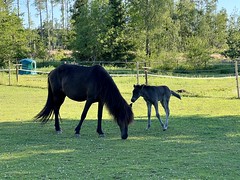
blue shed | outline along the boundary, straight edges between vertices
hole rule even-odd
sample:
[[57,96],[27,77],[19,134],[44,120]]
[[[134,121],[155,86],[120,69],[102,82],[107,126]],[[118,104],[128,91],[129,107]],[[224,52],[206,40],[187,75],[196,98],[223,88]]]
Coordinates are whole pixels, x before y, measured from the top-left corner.
[[22,69],[19,70],[19,74],[36,74],[36,61],[31,59],[23,59],[19,61],[20,63],[21,65],[22,63]]

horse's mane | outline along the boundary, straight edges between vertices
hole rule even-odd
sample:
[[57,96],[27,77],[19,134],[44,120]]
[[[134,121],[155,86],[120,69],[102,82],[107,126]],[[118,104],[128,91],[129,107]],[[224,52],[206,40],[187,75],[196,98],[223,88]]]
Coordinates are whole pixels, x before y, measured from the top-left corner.
[[106,105],[109,112],[114,118],[114,120],[120,123],[126,122],[128,124],[132,122],[133,120],[133,113],[131,107],[130,107],[122,96],[118,88],[112,78],[104,68],[100,66],[95,66],[94,73],[96,75],[96,79],[97,87],[100,92],[100,94],[101,98]]

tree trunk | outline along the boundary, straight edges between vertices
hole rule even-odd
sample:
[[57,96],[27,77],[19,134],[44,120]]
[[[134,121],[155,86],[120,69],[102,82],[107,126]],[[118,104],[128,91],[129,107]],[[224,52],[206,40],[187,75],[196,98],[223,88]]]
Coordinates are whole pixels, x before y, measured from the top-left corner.
[[48,46],[48,50],[51,50],[51,43],[50,39],[51,41],[50,32],[50,28],[49,19],[48,4],[48,0],[45,0],[45,5],[46,15],[46,19],[47,25],[44,27],[47,27],[47,32]]
[[31,28],[31,20],[30,7],[30,0],[27,0],[27,11],[28,15],[27,13],[28,19],[28,27],[30,31]]

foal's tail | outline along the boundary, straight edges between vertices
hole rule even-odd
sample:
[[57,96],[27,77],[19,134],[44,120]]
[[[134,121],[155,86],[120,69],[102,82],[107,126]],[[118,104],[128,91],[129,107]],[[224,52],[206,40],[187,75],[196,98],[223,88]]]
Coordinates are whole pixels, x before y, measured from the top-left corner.
[[171,91],[171,94],[179,99],[181,99],[181,96],[175,92],[173,91]]
[[53,95],[49,81],[48,79],[48,94],[47,101],[43,109],[34,117],[36,120],[40,120],[43,123],[47,123],[50,118],[52,115],[54,110],[53,101]]

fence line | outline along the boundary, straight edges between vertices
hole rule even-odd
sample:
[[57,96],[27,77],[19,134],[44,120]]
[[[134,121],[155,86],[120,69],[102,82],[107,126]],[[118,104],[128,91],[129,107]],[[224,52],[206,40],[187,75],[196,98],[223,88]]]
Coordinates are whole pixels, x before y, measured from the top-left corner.
[[[148,76],[155,77],[170,78],[185,79],[226,79],[235,78],[235,76],[229,76],[215,77],[195,77],[191,76],[193,77],[179,76],[174,76],[166,75],[162,75],[148,74]],[[144,75],[143,73],[142,75]]]
[[[239,92],[238,77],[239,77],[238,72],[238,63],[239,62],[235,61],[235,76],[214,77],[189,77],[179,76],[165,75],[153,74],[148,72],[150,68],[151,67],[146,67],[146,65],[145,63],[143,67],[140,68],[143,69],[144,70],[144,74],[139,73],[140,67],[139,69],[139,62],[137,62],[135,63],[136,67],[136,74],[126,74],[118,73],[120,74],[114,73],[108,73],[113,77],[134,77],[135,75],[137,82],[138,85],[139,83],[139,77],[145,77],[145,83],[147,86],[148,82],[148,76],[153,77],[171,78],[186,79],[207,79],[205,80],[214,79],[223,79],[236,78],[237,90],[238,94],[238,98],[240,98]],[[16,73],[16,77],[18,83],[18,75],[19,70],[29,72],[33,72],[37,74],[49,74],[49,72],[40,71],[32,70],[18,69],[18,67],[16,64],[16,69],[11,69],[9,64],[9,68],[7,69],[0,69],[0,72],[8,72],[9,74],[9,85],[11,85],[11,71],[15,71]]]
[[[156,74],[148,73],[147,76],[152,77],[156,77],[169,78],[186,79],[224,79],[237,78],[234,76],[230,76],[232,75],[227,76],[215,77],[216,76],[208,77],[203,77],[197,76],[199,77],[193,76],[180,76],[166,75]],[[125,74],[119,73],[120,74],[114,73],[109,73],[111,76],[116,77],[133,77],[138,75],[136,74],[131,74],[133,73],[127,74],[129,73]],[[51,72],[40,71],[36,71],[20,69],[21,71],[32,72],[36,72],[38,74],[48,74]],[[9,69],[0,69],[0,72],[9,72]],[[143,77],[147,74],[143,73],[138,74],[139,77]],[[13,70],[15,73],[16,69],[10,69],[11,73]]]

